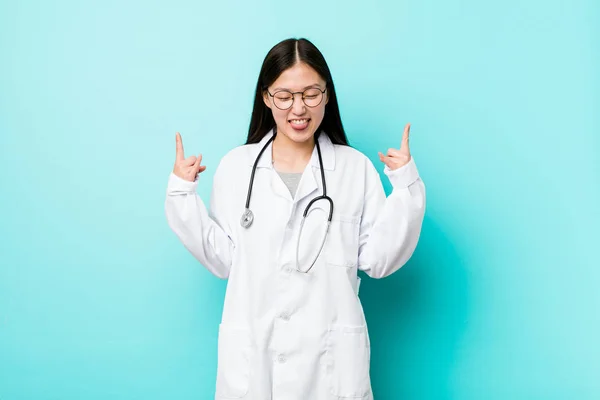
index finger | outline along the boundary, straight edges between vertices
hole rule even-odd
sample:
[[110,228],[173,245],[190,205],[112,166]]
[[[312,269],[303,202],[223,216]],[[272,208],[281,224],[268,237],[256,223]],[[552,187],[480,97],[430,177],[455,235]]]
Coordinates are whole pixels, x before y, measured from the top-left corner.
[[406,123],[402,138],[401,148],[404,147],[408,147],[409,145],[409,141],[410,123]]
[[180,161],[184,159],[184,153],[181,135],[180,134],[178,131],[176,134],[176,159]]

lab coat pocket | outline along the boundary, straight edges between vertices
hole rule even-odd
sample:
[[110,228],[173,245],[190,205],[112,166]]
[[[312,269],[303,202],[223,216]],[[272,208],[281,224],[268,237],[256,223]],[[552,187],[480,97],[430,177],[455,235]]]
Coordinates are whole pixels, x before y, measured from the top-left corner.
[[328,368],[330,390],[333,395],[342,398],[362,398],[368,395],[371,389],[370,380],[370,344],[367,329],[365,325],[356,326],[350,325],[331,325],[329,329],[327,342]]
[[224,324],[219,326],[218,349],[218,361],[217,372],[216,393],[218,398],[235,399],[243,398],[247,393],[249,389],[250,377],[250,359],[252,348],[249,330]]
[[329,232],[327,237],[326,244],[327,264],[334,266],[339,266],[348,268],[357,266],[359,239],[359,227],[360,217],[350,215],[334,214],[331,223]]

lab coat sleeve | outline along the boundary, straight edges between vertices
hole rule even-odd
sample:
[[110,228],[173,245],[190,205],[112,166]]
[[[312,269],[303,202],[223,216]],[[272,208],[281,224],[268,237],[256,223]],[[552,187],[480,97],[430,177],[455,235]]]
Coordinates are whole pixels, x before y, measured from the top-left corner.
[[171,173],[169,177],[165,206],[166,217],[169,225],[183,244],[199,262],[218,278],[226,279],[229,275],[235,245],[232,239],[231,227],[227,220],[225,212],[228,208],[228,200],[222,168],[220,164],[215,173],[210,200],[210,211],[208,211],[196,191],[198,179],[194,182],[187,181]]
[[386,165],[383,172],[388,176],[393,188],[392,193],[386,198],[379,175],[369,159],[368,163],[365,190],[365,198],[360,226],[359,241],[359,253],[358,268],[374,278],[383,278],[395,272],[409,260],[415,249],[420,236],[425,210],[425,204],[426,196],[424,183],[420,178],[414,159],[413,157],[407,164],[395,170],[390,170]]

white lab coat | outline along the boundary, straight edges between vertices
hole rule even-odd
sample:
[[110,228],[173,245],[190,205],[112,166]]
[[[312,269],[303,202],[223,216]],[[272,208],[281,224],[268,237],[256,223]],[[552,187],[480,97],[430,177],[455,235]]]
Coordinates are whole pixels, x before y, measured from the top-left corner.
[[[304,171],[294,199],[271,164],[271,144],[263,153],[256,170],[250,205],[255,220],[248,230],[240,226],[240,219],[244,210],[252,166],[260,150],[271,136],[270,131],[260,143],[236,147],[224,156],[215,171],[209,211],[196,192],[197,182],[189,182],[170,174],[165,207],[169,225],[192,255],[215,276],[228,280],[221,323],[218,332],[218,361],[215,399],[276,400],[306,400],[373,399],[370,381],[370,340],[362,307],[358,295],[358,268],[373,278],[386,277],[408,262],[418,242],[425,210],[425,189],[413,159],[406,165],[393,171],[383,167],[394,188],[386,199],[380,178],[371,161],[359,151],[348,146],[333,145],[327,135],[321,133],[319,140],[325,173],[327,193],[334,201],[333,218],[325,245],[313,268],[305,274],[295,270],[296,245],[302,214],[309,201],[322,193],[321,178],[316,147]],[[312,207],[303,229],[299,255],[300,268],[307,268],[320,244],[329,208],[327,201],[317,201]]]

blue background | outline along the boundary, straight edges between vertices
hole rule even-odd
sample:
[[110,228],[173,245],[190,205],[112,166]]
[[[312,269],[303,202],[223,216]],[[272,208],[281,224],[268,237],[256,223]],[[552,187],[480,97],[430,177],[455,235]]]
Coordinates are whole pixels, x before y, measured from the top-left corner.
[[[216,371],[216,340],[225,286],[194,260],[168,228],[163,208],[167,179],[175,158],[175,131],[181,131],[187,155],[203,153],[207,171],[201,176],[200,195],[207,201],[215,167],[226,151],[245,142],[255,82],[264,56],[275,43],[288,37],[308,37],[323,51],[332,71],[349,140],[384,171],[376,152],[399,146],[404,124],[411,121],[411,149],[428,191],[428,205],[421,240],[412,260],[396,274],[383,280],[362,280],[361,293],[372,337],[372,376],[376,400],[394,399],[600,399],[600,260],[598,256],[600,187],[600,5],[597,1],[521,0],[463,1],[259,2],[153,2],[5,1],[0,6],[0,400],[211,399]],[[392,187],[381,174],[387,192]]]

